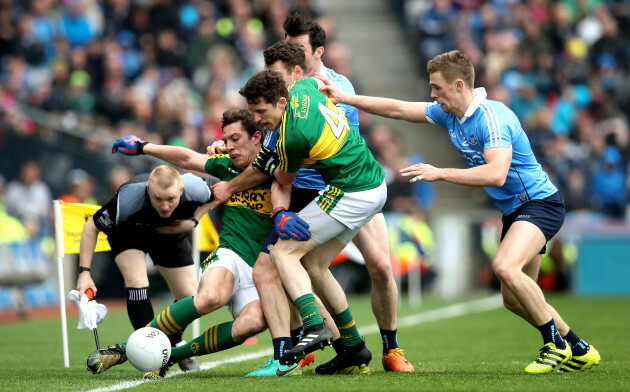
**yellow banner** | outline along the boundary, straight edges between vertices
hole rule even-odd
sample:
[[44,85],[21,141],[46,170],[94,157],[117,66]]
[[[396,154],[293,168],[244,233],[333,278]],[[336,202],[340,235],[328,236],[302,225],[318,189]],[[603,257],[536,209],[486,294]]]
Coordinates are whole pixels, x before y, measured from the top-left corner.
[[207,214],[202,217],[200,224],[200,238],[199,243],[200,251],[208,252],[212,252],[218,247],[219,243],[219,236],[212,222]]
[[[85,224],[100,208],[100,206],[90,205],[79,203],[62,203],[62,212],[64,239],[64,253],[71,254],[79,253],[81,235]],[[110,247],[106,236],[103,232],[99,232],[95,252],[108,251]]]

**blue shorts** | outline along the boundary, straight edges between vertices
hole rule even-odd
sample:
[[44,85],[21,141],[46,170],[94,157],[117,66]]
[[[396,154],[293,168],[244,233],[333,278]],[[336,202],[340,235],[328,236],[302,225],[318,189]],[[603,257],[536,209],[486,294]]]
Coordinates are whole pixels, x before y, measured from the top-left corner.
[[[290,201],[289,211],[294,212],[299,212],[318,196],[320,191],[316,189],[299,188],[293,187],[291,193],[291,203]],[[269,234],[261,249],[261,253],[269,253],[279,238],[279,237],[274,227]]]
[[[501,241],[513,223],[517,221],[526,221],[531,223],[538,227],[544,235],[547,242],[556,235],[562,226],[565,218],[565,211],[564,200],[559,191],[546,198],[537,200],[531,200],[523,204],[514,212],[502,217],[503,226],[501,236]],[[540,254],[546,254],[546,243],[539,253]]]

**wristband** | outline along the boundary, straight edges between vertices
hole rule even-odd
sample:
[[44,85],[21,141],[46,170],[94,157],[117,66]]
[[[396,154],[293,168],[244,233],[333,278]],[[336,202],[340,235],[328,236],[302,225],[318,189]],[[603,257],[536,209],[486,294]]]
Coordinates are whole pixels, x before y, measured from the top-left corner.
[[198,221],[195,217],[193,217],[189,219],[193,221],[195,225],[194,227],[197,227],[199,223],[199,219]]
[[274,220],[275,216],[276,215],[280,212],[284,211],[287,209],[284,207],[277,207],[271,211],[270,215]]
[[79,266],[78,272],[79,274],[83,272],[89,272],[92,270],[89,267]]

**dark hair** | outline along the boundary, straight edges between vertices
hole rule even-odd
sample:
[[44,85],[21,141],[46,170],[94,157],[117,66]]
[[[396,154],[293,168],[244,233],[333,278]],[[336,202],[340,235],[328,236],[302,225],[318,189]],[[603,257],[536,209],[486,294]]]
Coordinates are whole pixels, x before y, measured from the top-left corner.
[[308,34],[311,47],[313,52],[319,47],[325,47],[326,43],[326,34],[324,30],[321,26],[311,19],[303,16],[298,13],[290,13],[285,19],[283,23],[283,28],[285,32],[286,36],[295,37]]
[[237,122],[241,122],[242,126],[249,133],[250,139],[258,130],[264,137],[265,131],[264,126],[256,122],[254,119],[253,113],[247,109],[241,108],[237,108],[228,110],[223,113],[221,122],[222,124],[222,129],[229,125]]
[[454,50],[449,52],[438,55],[428,62],[427,67],[427,71],[430,73],[440,72],[444,78],[448,83],[452,83],[458,78],[463,79],[468,88],[474,88],[474,79],[475,75],[474,68],[469,58],[462,52],[458,50]]
[[288,71],[291,72],[295,66],[299,66],[306,73],[306,57],[301,46],[292,41],[284,40],[275,43],[264,51],[264,57],[265,65],[268,67],[272,65],[278,61],[282,61]]
[[289,97],[288,89],[281,74],[275,71],[268,70],[264,70],[256,73],[251,77],[239,92],[244,97],[248,103],[253,104],[259,103],[261,98],[267,102],[276,105],[280,97],[285,97],[288,101]]

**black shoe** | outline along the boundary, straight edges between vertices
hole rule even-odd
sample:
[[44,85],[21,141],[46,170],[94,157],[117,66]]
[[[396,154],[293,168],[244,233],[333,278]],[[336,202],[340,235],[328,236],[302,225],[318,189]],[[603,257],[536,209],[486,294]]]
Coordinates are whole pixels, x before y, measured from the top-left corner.
[[321,375],[346,374],[370,374],[371,371],[368,365],[372,358],[372,355],[370,351],[365,345],[364,341],[355,346],[347,347],[337,352],[339,353],[330,361],[322,364],[316,367],[315,372]]
[[125,347],[117,344],[114,346],[110,346],[107,348],[98,350],[89,356],[86,362],[87,369],[94,374],[99,374],[116,365],[121,364],[127,361],[125,354]]
[[288,365],[296,363],[305,357],[305,355],[331,345],[333,337],[331,332],[322,324],[318,324],[305,329],[302,337],[299,343],[290,350],[286,351],[279,360],[281,365]]

